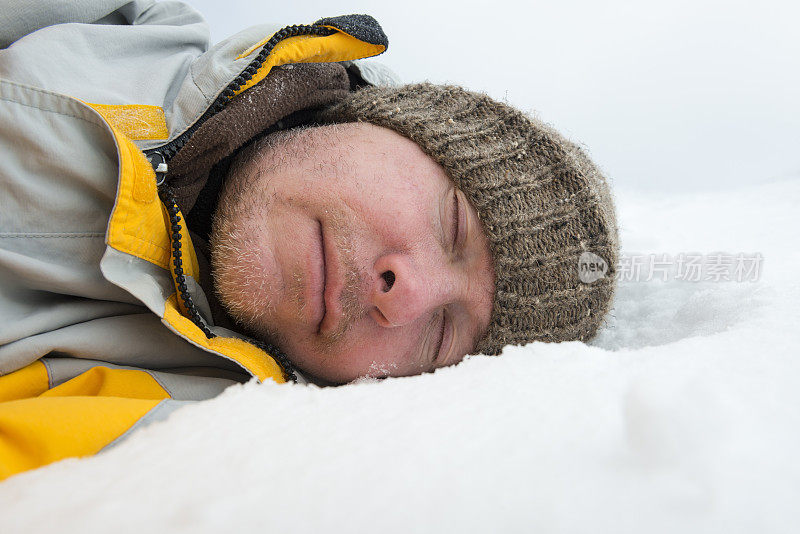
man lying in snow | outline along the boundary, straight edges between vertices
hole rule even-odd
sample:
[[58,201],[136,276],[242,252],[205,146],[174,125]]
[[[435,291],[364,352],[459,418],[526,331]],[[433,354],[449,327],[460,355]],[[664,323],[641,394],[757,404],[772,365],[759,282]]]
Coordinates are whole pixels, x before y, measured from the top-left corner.
[[[356,378],[413,375],[456,363],[469,353],[498,354],[506,344],[591,339],[611,304],[618,247],[614,210],[607,182],[580,149],[547,126],[483,95],[446,85],[391,85],[385,69],[352,61],[382,53],[389,43],[375,19],[364,15],[327,18],[306,26],[255,26],[209,49],[205,23],[192,9],[175,2],[105,0],[69,3],[13,0],[0,18],[0,402],[0,478],[66,457],[96,453],[185,401],[211,398],[235,382],[272,379],[343,383]],[[586,258],[606,274],[587,281],[577,267]]]

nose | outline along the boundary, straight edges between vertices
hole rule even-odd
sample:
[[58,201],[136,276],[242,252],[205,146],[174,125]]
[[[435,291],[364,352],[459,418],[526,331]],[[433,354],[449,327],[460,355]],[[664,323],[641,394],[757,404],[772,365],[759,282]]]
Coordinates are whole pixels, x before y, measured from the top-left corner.
[[430,266],[420,265],[409,256],[397,253],[381,256],[374,265],[374,281],[370,296],[371,314],[379,325],[386,327],[405,326],[445,302],[447,292],[446,273],[440,272]]

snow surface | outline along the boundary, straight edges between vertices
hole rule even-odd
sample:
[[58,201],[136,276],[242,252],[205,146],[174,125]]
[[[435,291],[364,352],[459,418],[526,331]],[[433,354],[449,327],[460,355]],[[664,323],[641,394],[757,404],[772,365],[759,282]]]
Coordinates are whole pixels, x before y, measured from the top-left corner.
[[500,358],[475,356],[457,366],[418,377],[361,382],[337,388],[249,383],[231,388],[218,398],[182,408],[167,421],[144,429],[116,448],[92,458],[67,460],[0,483],[1,532],[217,532],[221,531],[314,532],[800,532],[800,357],[797,210],[800,200],[800,178],[718,192],[672,196],[619,192],[617,198],[625,253],[762,252],[764,259],[758,282],[623,281],[615,306],[607,325],[591,346],[576,342],[508,348]]

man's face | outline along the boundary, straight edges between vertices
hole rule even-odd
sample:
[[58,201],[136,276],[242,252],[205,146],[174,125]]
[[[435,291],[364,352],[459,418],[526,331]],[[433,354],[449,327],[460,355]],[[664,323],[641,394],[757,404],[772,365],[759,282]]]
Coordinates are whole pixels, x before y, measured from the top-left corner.
[[215,217],[211,241],[212,266],[217,294],[231,315],[249,329],[283,349],[297,367],[311,375],[334,382],[345,382],[361,377],[414,375],[458,362],[472,350],[489,325],[494,292],[494,276],[489,245],[475,209],[449,179],[443,169],[410,140],[390,130],[367,124],[344,124],[275,135],[234,162]]

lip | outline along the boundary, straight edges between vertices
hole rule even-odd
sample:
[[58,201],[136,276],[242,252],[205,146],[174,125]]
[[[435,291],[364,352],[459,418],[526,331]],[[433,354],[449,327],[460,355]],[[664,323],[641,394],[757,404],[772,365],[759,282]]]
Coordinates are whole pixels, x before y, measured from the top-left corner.
[[314,325],[318,330],[325,314],[324,292],[326,284],[326,270],[325,265],[326,261],[324,248],[322,240],[322,229],[317,220],[318,226],[315,236],[317,240],[317,246],[310,250],[310,254],[306,255],[305,266],[306,271],[305,282],[305,286],[303,290],[305,306],[303,314],[309,325]]
[[323,281],[321,285],[322,317],[318,327],[318,334],[329,335],[337,330],[343,314],[340,297],[343,286],[343,278],[341,274],[340,259],[335,244],[328,234],[324,231],[324,228],[320,222],[320,230],[322,247],[323,269]]

